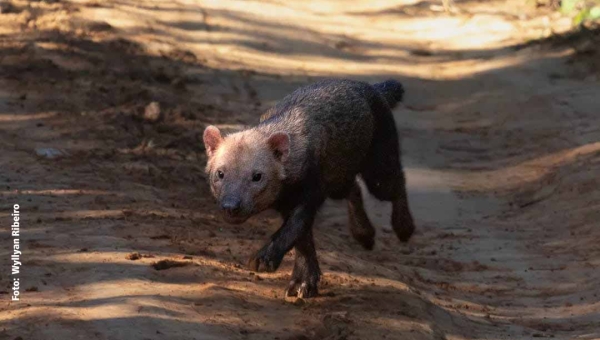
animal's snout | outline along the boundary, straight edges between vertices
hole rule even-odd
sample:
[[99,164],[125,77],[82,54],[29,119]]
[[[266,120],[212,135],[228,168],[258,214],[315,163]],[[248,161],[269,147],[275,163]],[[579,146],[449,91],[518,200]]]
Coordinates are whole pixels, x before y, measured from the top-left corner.
[[236,197],[228,196],[223,199],[221,203],[221,207],[224,211],[225,212],[230,215],[234,215],[238,214],[241,210],[241,199]]

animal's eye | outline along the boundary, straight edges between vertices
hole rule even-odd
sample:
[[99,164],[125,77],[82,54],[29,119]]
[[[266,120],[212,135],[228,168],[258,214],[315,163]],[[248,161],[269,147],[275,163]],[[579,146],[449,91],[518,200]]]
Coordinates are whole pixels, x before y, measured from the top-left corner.
[[222,171],[218,170],[217,172],[217,176],[219,179],[223,179],[224,177],[224,173]]
[[254,182],[259,182],[262,178],[262,174],[260,173],[255,173],[254,175],[253,173],[252,180]]

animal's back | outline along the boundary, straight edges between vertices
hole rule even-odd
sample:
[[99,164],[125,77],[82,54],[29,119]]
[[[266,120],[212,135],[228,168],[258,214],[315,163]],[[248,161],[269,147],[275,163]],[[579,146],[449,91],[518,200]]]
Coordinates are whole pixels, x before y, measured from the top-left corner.
[[292,136],[292,146],[294,140],[306,140],[306,157],[311,157],[316,164],[322,185],[329,197],[345,196],[349,185],[360,170],[363,161],[371,143],[374,127],[374,116],[371,109],[373,101],[382,100],[381,96],[368,83],[346,80],[326,80],[299,89],[284,98],[261,118],[261,126],[269,130],[285,131]]

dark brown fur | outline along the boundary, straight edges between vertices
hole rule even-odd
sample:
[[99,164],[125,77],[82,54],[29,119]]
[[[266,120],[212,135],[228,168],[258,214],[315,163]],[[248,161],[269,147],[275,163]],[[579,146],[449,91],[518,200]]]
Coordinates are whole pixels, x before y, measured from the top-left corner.
[[264,114],[258,126],[223,138],[215,127],[206,128],[204,138],[209,158],[207,168],[213,193],[220,203],[229,222],[240,223],[262,210],[273,208],[280,212],[284,220],[282,227],[272,236],[269,242],[250,259],[249,266],[252,270],[275,271],[286,253],[293,247],[296,251],[295,267],[286,294],[307,297],[316,295],[320,273],[312,233],[312,225],[318,210],[326,198],[348,199],[349,221],[351,233],[358,242],[368,249],[373,248],[375,231],[364,210],[360,189],[356,181],[357,175],[361,175],[371,193],[378,199],[393,202],[392,225],[400,240],[407,241],[414,231],[414,224],[409,210],[400,158],[399,141],[391,109],[402,98],[403,90],[399,82],[389,81],[371,86],[366,83],[347,80],[329,80],[298,89]]

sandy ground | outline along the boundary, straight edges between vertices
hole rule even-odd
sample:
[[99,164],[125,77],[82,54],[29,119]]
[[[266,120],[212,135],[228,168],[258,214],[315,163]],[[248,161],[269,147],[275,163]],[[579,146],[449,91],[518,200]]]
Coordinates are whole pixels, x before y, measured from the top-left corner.
[[[14,1],[0,5],[0,217],[2,224],[0,254],[0,338],[5,339],[449,339],[600,339],[600,195],[598,175],[600,170],[598,52],[586,44],[523,44],[565,30],[570,22],[542,9],[534,12],[519,1],[455,1],[460,12],[446,15],[437,1],[198,1],[194,0]],[[286,302],[282,294],[293,264],[291,253],[276,274],[250,273],[242,265],[278,226],[278,218],[268,212],[238,227],[225,224],[216,216],[203,173],[205,158],[200,134],[208,123],[232,130],[256,123],[261,112],[294,88],[324,77],[347,77],[375,82],[389,77],[401,80],[407,88],[406,103],[394,111],[402,138],[410,201],[418,231],[408,244],[400,244],[388,227],[389,206],[369,199],[369,212],[379,228],[375,250],[365,251],[349,237],[343,201],[327,203],[315,227],[319,258],[324,275],[319,298]],[[21,204],[23,242],[22,301],[10,303],[9,216],[14,203]],[[54,148],[63,153],[54,159],[36,155],[40,148]],[[145,116],[145,109],[152,102],[160,103],[159,117]],[[152,264],[169,259],[175,266],[157,271]]]

